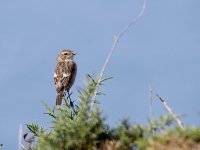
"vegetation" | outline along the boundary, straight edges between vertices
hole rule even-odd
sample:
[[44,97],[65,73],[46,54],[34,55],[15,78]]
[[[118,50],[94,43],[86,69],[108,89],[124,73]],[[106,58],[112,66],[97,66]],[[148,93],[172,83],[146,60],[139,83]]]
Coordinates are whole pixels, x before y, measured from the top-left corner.
[[[153,121],[146,126],[143,126],[139,124],[132,125],[127,119],[123,119],[120,125],[112,129],[107,125],[98,105],[96,105],[92,112],[90,106],[92,97],[94,93],[95,87],[97,82],[89,76],[87,78],[87,84],[85,88],[79,90],[80,95],[79,100],[80,102],[78,106],[73,103],[69,104],[67,102],[67,96],[63,97],[64,102],[62,106],[57,108],[54,105],[53,109],[44,103],[48,113],[44,113],[51,117],[51,126],[49,129],[45,129],[36,124],[27,124],[28,133],[32,135],[28,140],[26,133],[23,139],[28,143],[26,149],[37,150],[131,150],[129,149],[138,150],[169,150],[174,149],[179,150],[196,150],[200,149],[200,128],[186,128],[184,131],[174,125],[174,118],[168,115],[162,116],[158,119]],[[106,80],[102,80],[101,85]]]

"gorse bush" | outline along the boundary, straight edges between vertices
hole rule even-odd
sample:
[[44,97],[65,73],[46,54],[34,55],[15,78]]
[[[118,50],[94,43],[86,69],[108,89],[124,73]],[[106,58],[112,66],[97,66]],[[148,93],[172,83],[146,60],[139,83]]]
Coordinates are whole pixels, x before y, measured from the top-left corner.
[[[192,149],[196,150],[200,149],[200,128],[186,128],[185,130],[181,130],[174,125],[173,117],[166,115],[152,121],[147,126],[143,126],[139,124],[132,125],[128,119],[123,119],[117,127],[110,129],[104,118],[100,110],[99,105],[95,105],[91,112],[91,102],[97,83],[92,77],[88,75],[87,78],[87,83],[85,87],[78,90],[80,94],[78,98],[79,102],[77,105],[74,102],[68,103],[68,97],[64,96],[63,99],[63,104],[59,107],[55,106],[50,108],[47,104],[43,103],[47,111],[45,114],[49,115],[51,119],[50,124],[50,128],[46,129],[36,124],[31,123],[27,125],[28,132],[33,135],[28,141],[26,137],[27,135],[26,133],[24,137],[25,141],[29,143],[28,149],[33,150],[132,150],[171,150],[173,147],[177,149],[184,150],[188,150]],[[101,85],[109,78],[102,80]],[[35,142],[35,144],[31,143]]]
[[[200,135],[199,128],[188,128],[184,130],[180,130],[179,128],[174,128],[172,129],[164,130],[163,132],[157,135],[150,138],[145,137],[141,140],[142,141],[138,140],[139,149],[144,150],[199,150],[200,148],[200,140],[199,142]],[[144,147],[144,140],[146,144]],[[139,144],[140,142],[140,146]]]
[[37,144],[31,149],[44,150],[73,150],[92,149],[100,147],[104,141],[104,139],[108,139],[109,137],[108,127],[105,123],[105,118],[101,117],[101,113],[98,107],[95,107],[93,111],[90,111],[90,102],[95,90],[96,82],[89,75],[87,79],[87,86],[83,89],[79,89],[80,96],[79,97],[79,106],[72,104],[67,104],[67,98],[63,97],[64,104],[61,107],[55,108],[55,106],[52,108],[45,104],[46,109],[48,110],[47,114],[52,118],[51,122],[52,126],[49,132],[45,132],[45,129],[35,124],[31,124],[27,125],[28,130],[33,134],[38,137]]

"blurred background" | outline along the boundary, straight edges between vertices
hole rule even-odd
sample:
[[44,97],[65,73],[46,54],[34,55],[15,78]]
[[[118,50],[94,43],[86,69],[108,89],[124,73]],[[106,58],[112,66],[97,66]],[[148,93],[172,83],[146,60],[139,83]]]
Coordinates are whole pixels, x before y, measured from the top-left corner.
[[[131,19],[137,16],[143,4],[143,0],[136,0],[118,1],[112,0],[108,1],[104,0],[98,1],[87,0],[81,1],[59,0],[61,1],[47,0],[36,0],[32,1],[22,0],[1,0],[0,5],[0,91],[1,96],[0,115],[1,120],[0,125],[0,144],[3,144],[3,149],[17,149],[18,135],[19,124],[23,124],[23,129],[25,129],[25,124],[32,122],[44,125],[48,125],[49,117],[42,114],[46,111],[40,100],[42,100],[51,106],[54,106],[56,94],[53,82],[53,73],[57,54],[64,48],[70,48],[78,53],[75,58],[78,66],[78,72],[75,84],[71,89],[73,92],[72,98],[77,102],[78,93],[76,87],[84,87],[86,74],[98,75],[113,42],[113,37],[119,33],[125,25],[129,23]],[[181,118],[184,124],[197,127],[200,123],[200,71],[199,67],[200,61],[200,0],[171,0],[165,1],[155,0],[153,1],[149,0],[147,6],[144,16],[130,29],[120,41],[105,73],[105,77],[115,77],[107,82],[100,90],[107,95],[98,97],[103,114],[107,119],[108,124],[112,127],[119,123],[122,118],[128,117],[132,123],[140,123],[144,125],[148,122],[149,110],[149,85],[151,84],[153,91],[164,98],[175,113],[186,116]],[[163,114],[167,113],[165,109],[155,96],[153,96],[153,119]]]

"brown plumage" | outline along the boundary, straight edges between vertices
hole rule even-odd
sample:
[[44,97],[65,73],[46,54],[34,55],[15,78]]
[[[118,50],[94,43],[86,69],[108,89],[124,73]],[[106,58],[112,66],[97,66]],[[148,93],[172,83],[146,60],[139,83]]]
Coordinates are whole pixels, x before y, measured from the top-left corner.
[[73,59],[73,57],[75,54],[74,52],[68,49],[65,50],[62,50],[58,55],[56,62],[56,65],[54,73],[54,82],[56,89],[57,92],[56,105],[61,105],[62,101],[63,92],[66,90],[68,93],[75,80],[76,75],[77,71],[77,66]]

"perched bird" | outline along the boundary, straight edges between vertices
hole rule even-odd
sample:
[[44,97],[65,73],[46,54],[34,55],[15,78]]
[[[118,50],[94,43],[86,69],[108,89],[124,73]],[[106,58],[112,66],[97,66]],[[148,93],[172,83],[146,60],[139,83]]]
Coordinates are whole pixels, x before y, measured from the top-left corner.
[[54,83],[56,88],[57,94],[56,101],[56,105],[61,105],[62,101],[63,94],[64,90],[65,92],[66,90],[69,95],[69,91],[75,80],[77,71],[77,66],[73,59],[73,58],[76,53],[75,54],[72,50],[66,49],[64,49],[59,53],[57,58],[56,63],[54,74]]

